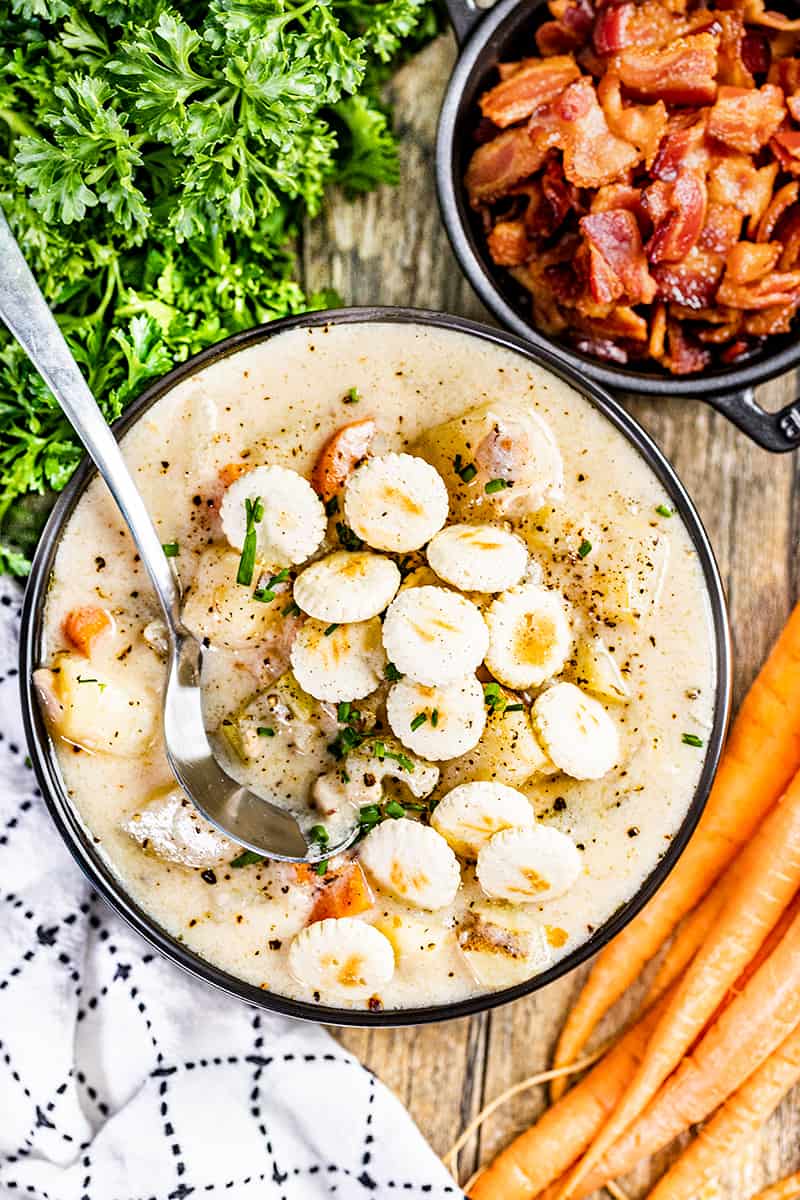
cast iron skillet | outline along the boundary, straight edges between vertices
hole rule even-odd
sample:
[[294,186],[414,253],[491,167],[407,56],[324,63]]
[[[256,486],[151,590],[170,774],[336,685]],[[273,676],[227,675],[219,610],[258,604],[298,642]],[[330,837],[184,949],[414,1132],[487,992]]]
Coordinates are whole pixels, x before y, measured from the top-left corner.
[[800,400],[773,414],[764,410],[755,402],[754,387],[800,364],[800,340],[796,332],[767,339],[763,350],[744,364],[704,372],[698,377],[676,377],[658,369],[640,370],[603,363],[535,330],[520,313],[530,307],[528,295],[491,260],[474,213],[470,209],[462,181],[473,143],[478,97],[495,79],[492,73],[498,61],[530,55],[535,27],[550,15],[545,0],[501,0],[488,12],[480,10],[471,0],[446,0],[448,12],[461,51],[446,91],[439,122],[436,151],[436,177],[441,212],[453,249],[466,275],[484,303],[502,323],[539,349],[545,349],[586,378],[626,395],[699,397],[729,418],[759,445],[771,451],[788,451],[800,445]]
[[703,571],[708,592],[717,670],[715,714],[700,779],[687,814],[666,852],[638,893],[574,952],[531,981],[501,991],[446,1005],[375,1013],[316,1005],[281,997],[234,978],[177,942],[131,899],[102,858],[69,800],[32,686],[32,672],[41,662],[43,612],[54,560],[63,528],[95,471],[85,458],[54,508],[37,549],[23,605],[20,669],[22,707],[27,739],[36,776],[56,826],[91,883],[129,924],[167,957],[192,974],[252,1004],[295,1017],[343,1025],[400,1026],[456,1018],[487,1009],[540,989],[593,955],[625,926],[660,886],[676,862],[702,813],[717,766],[726,728],[730,701],[730,641],[725,599],[713,553],[697,512],[669,462],[636,421],[605,393],[545,352],[507,333],[447,314],[402,308],[353,308],[306,315],[277,321],[230,337],[192,358],[148,388],[113,427],[120,437],[168,390],[223,357],[293,329],[352,323],[420,324],[461,332],[482,341],[511,350],[563,378],[600,410],[643,457],[658,478],[689,531]]

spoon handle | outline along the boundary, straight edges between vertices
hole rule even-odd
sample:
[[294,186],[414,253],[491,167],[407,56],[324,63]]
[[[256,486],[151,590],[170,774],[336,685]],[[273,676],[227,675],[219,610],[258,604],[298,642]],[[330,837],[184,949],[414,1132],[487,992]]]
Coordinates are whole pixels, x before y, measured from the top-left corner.
[[104,479],[130,530],[158,597],[170,629],[175,630],[179,619],[180,595],[177,580],[140,494],[125,463],[119,446],[82,375],[0,209],[0,317],[20,344],[46,383]]

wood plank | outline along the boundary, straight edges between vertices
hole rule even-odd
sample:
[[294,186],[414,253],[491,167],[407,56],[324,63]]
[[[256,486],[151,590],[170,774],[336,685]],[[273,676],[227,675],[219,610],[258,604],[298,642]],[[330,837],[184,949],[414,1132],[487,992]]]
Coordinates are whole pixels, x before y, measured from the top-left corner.
[[[691,401],[635,401],[628,404],[672,461],[695,500],[715,549],[730,602],[736,659],[735,688],[737,700],[756,671],[800,590],[800,470],[796,457],[767,455],[704,405]],[[303,278],[307,288],[334,286],[348,304],[396,304],[441,309],[484,320],[489,318],[457,267],[438,216],[433,179],[433,149],[439,102],[456,54],[451,38],[441,37],[396,75],[388,90],[402,142],[400,186],[383,189],[353,203],[334,196],[319,219],[305,228],[301,244]],[[337,1036],[397,1092],[439,1154],[445,1152],[470,1117],[503,1089],[546,1067],[561,1023],[585,972],[577,972],[544,991],[504,1008],[467,1020],[414,1029],[338,1031]],[[800,1167],[800,1092],[789,1098],[721,1186],[718,1200],[747,1200],[759,1186]],[[462,1179],[532,1121],[545,1103],[540,1087],[517,1098],[494,1115],[462,1158]],[[772,408],[790,399],[797,384],[785,378],[762,389],[760,400]],[[651,1172],[644,1169],[625,1182],[633,1198],[642,1194]],[[660,1174],[671,1154],[661,1154],[652,1166]],[[625,1001],[613,1019],[625,1019]]]

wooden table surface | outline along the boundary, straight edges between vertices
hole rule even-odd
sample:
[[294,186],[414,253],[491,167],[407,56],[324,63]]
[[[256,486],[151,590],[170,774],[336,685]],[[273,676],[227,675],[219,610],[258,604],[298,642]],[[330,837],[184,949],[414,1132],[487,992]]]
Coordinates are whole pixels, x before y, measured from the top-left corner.
[[[637,401],[630,406],[673,463],[699,508],[717,555],[730,606],[735,650],[735,703],[751,680],[798,594],[800,582],[800,456],[767,455],[699,401]],[[455,56],[454,42],[445,34],[399,71],[388,90],[402,147],[401,186],[383,189],[353,204],[336,197],[304,232],[300,249],[306,288],[334,286],[348,304],[384,303],[441,309],[479,319],[490,319],[455,263],[439,218],[433,179],[433,148],[439,103]],[[547,1066],[563,1017],[580,987],[584,972],[578,971],[534,996],[469,1019],[411,1029],[338,1032],[339,1039],[398,1094],[438,1153],[444,1153],[471,1117],[500,1091]],[[759,1141],[743,1155],[720,1185],[719,1200],[746,1200],[764,1184],[800,1168],[800,1088],[767,1125]],[[536,1117],[544,1103],[543,1089],[537,1088],[503,1106],[461,1156],[462,1181]],[[794,382],[787,378],[768,384],[759,398],[771,409],[789,400]],[[630,1197],[642,1196],[653,1173],[642,1170],[624,1182]],[[653,1172],[661,1173],[670,1156],[665,1152],[653,1162]]]

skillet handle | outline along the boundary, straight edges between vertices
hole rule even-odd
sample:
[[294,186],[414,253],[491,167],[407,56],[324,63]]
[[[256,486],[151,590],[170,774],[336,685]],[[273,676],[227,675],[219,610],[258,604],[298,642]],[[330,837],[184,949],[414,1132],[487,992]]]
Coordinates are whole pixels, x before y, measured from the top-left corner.
[[764,409],[756,402],[753,388],[747,388],[740,391],[707,398],[712,407],[724,415],[761,447],[772,452],[786,452],[800,447],[800,399],[773,413]]
[[449,19],[459,47],[465,42],[484,14],[484,9],[478,7],[474,0],[445,0],[445,5]]

